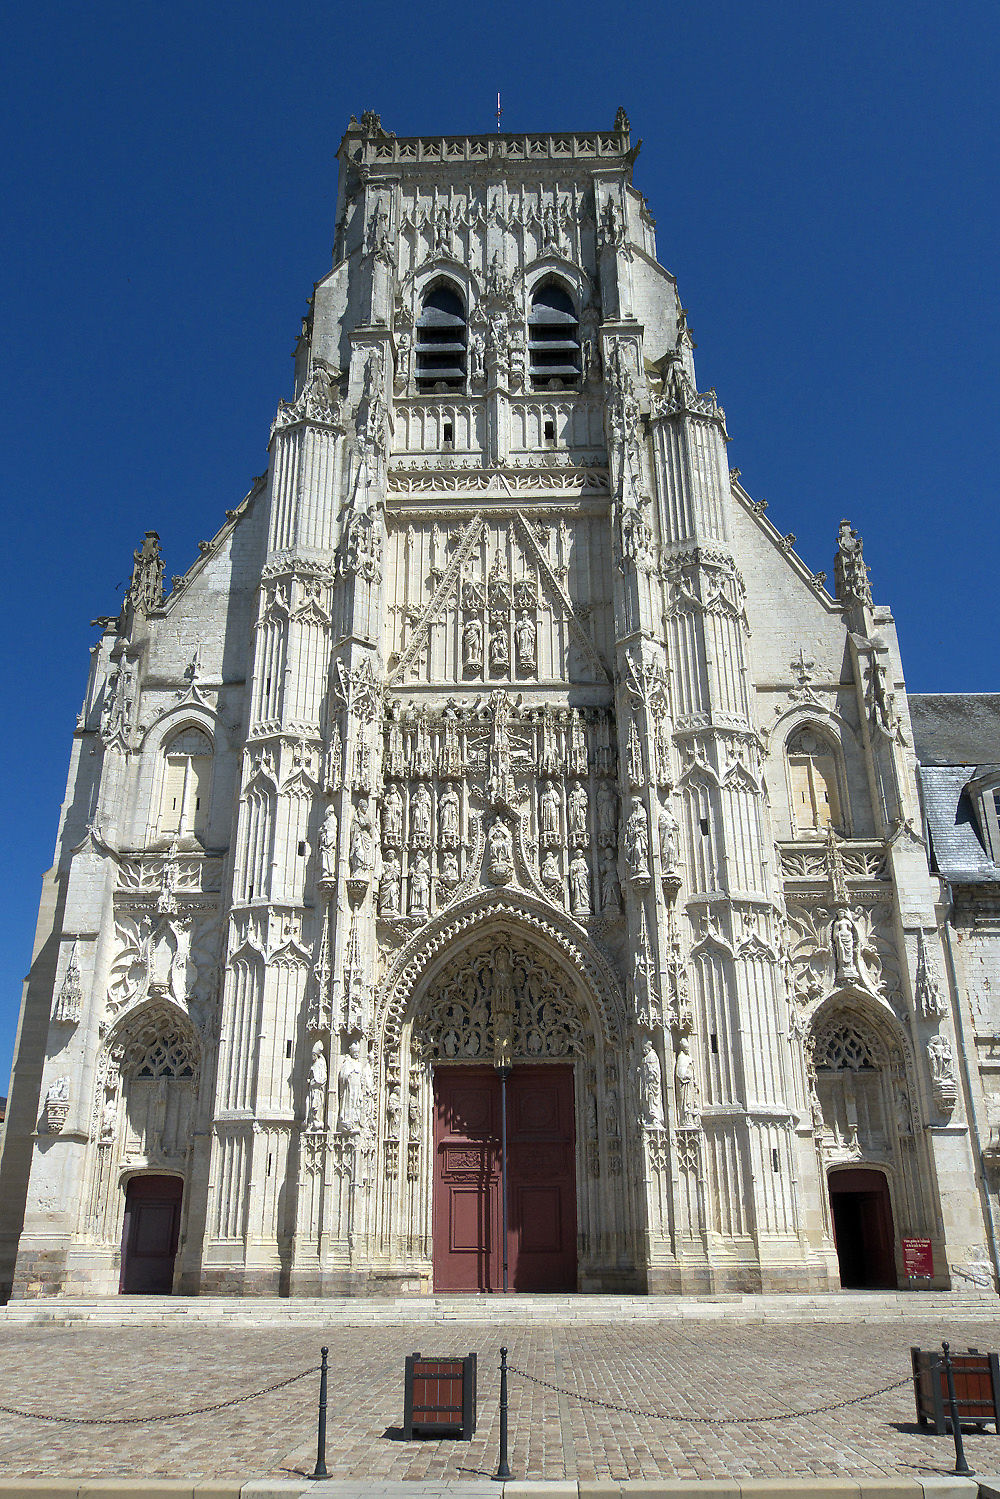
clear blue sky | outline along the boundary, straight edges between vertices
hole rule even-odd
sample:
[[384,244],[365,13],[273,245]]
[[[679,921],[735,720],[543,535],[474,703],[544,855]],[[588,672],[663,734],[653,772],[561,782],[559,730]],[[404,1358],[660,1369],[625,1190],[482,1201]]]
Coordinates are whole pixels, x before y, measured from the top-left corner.
[[269,420],[291,380],[290,351],[313,283],[331,264],[336,147],[350,114],[374,107],[396,134],[489,132],[500,87],[508,130],[608,128],[622,103],[644,145],[634,174],[658,220],[659,257],[677,276],[696,341],[700,384],[715,385],[729,417],[730,461],[812,568],[830,570],[838,521],[845,515],[863,532],[877,599],[894,607],[910,690],[997,690],[997,448],[1000,375],[997,278],[999,13],[995,3],[788,3],[479,5],[203,3],[36,1],[8,13],[2,44],[0,193],[6,340],[2,365],[7,553],[3,593],[6,697],[0,965],[0,1075],[7,1076],[22,978],[29,961],[42,872],[49,864],[95,616],[116,611],[143,530],[159,530],[169,573],[183,571],[265,465]]

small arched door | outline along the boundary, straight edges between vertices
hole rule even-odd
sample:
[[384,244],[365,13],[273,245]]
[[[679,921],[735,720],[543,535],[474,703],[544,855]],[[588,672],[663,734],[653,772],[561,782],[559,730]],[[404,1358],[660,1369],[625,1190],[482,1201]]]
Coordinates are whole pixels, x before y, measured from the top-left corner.
[[170,1294],[173,1287],[174,1268],[179,1237],[183,1183],[180,1177],[163,1175],[144,1175],[131,1178],[127,1184],[123,1233],[120,1292],[124,1294]]
[[896,1287],[895,1237],[888,1182],[883,1172],[870,1168],[856,1168],[830,1172],[829,1189],[835,1240],[839,1263],[841,1284],[844,1289],[879,1289]]

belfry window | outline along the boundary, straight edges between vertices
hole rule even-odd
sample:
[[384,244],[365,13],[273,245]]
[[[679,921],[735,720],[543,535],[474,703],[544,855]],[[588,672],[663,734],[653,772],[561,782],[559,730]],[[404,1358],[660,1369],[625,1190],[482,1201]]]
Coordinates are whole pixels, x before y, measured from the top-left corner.
[[166,747],[164,776],[159,831],[162,835],[180,836],[201,833],[207,827],[213,748],[211,741],[203,731],[195,727],[187,727],[176,734]]
[[567,291],[556,282],[545,282],[533,294],[529,320],[529,361],[531,381],[533,389],[564,388],[575,385],[580,378],[581,356],[579,325],[573,303]]
[[826,833],[827,829],[841,827],[841,814],[838,790],[837,757],[831,745],[810,727],[799,729],[789,740],[787,748],[793,828],[796,835],[805,836]]
[[426,295],[416,329],[416,384],[419,392],[428,393],[440,390],[464,390],[466,379],[468,331],[463,304],[457,293],[447,285],[437,285]]

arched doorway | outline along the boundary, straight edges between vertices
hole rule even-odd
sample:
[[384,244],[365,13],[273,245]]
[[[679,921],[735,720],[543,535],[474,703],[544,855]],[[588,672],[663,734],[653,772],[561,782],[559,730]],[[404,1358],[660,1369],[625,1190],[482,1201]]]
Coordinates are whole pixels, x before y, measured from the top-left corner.
[[123,1294],[171,1294],[180,1227],[183,1183],[180,1177],[161,1175],[139,1175],[127,1182],[123,1233],[120,1290]]
[[896,1288],[897,1283],[894,1248],[895,1236],[888,1183],[884,1173],[870,1167],[832,1171],[829,1176],[829,1189],[835,1241],[839,1263],[841,1284],[844,1289]]
[[621,1036],[621,1004],[599,957],[582,950],[522,897],[505,892],[502,911],[493,906],[484,920],[465,910],[438,934],[426,955],[414,952],[387,1004],[379,1065],[383,1077],[382,1148],[386,1169],[378,1188],[379,1240],[398,1266],[408,1254],[427,1288],[484,1290],[502,1287],[499,1065],[510,1066],[508,1106],[509,1188],[508,1286],[520,1290],[631,1290],[635,1284],[634,1176],[627,1163],[635,1146]]

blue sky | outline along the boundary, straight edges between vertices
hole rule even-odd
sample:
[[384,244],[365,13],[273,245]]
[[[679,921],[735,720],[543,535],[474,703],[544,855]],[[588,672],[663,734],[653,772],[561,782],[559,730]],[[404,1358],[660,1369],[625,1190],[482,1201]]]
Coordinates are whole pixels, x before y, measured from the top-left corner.
[[6,1076],[43,873],[51,858],[74,720],[82,697],[94,616],[116,611],[143,530],[159,530],[169,573],[183,571],[266,464],[267,431],[278,397],[289,393],[291,348],[313,283],[330,266],[337,144],[350,114],[374,107],[396,134],[490,131],[499,87],[508,130],[609,127],[622,103],[643,146],[634,176],[657,218],[659,258],[676,274],[697,343],[700,384],[716,386],[730,423],[730,461],[812,568],[830,570],[841,515],[862,531],[877,600],[894,608],[910,690],[997,690],[997,632],[998,241],[997,123],[1000,22],[995,4],[715,3],[711,6],[559,4],[324,5],[39,2],[15,7],[4,26],[0,122],[7,147],[0,162],[0,248],[7,294],[2,369],[6,529],[4,689],[21,727],[4,735],[0,948],[0,1074]]

